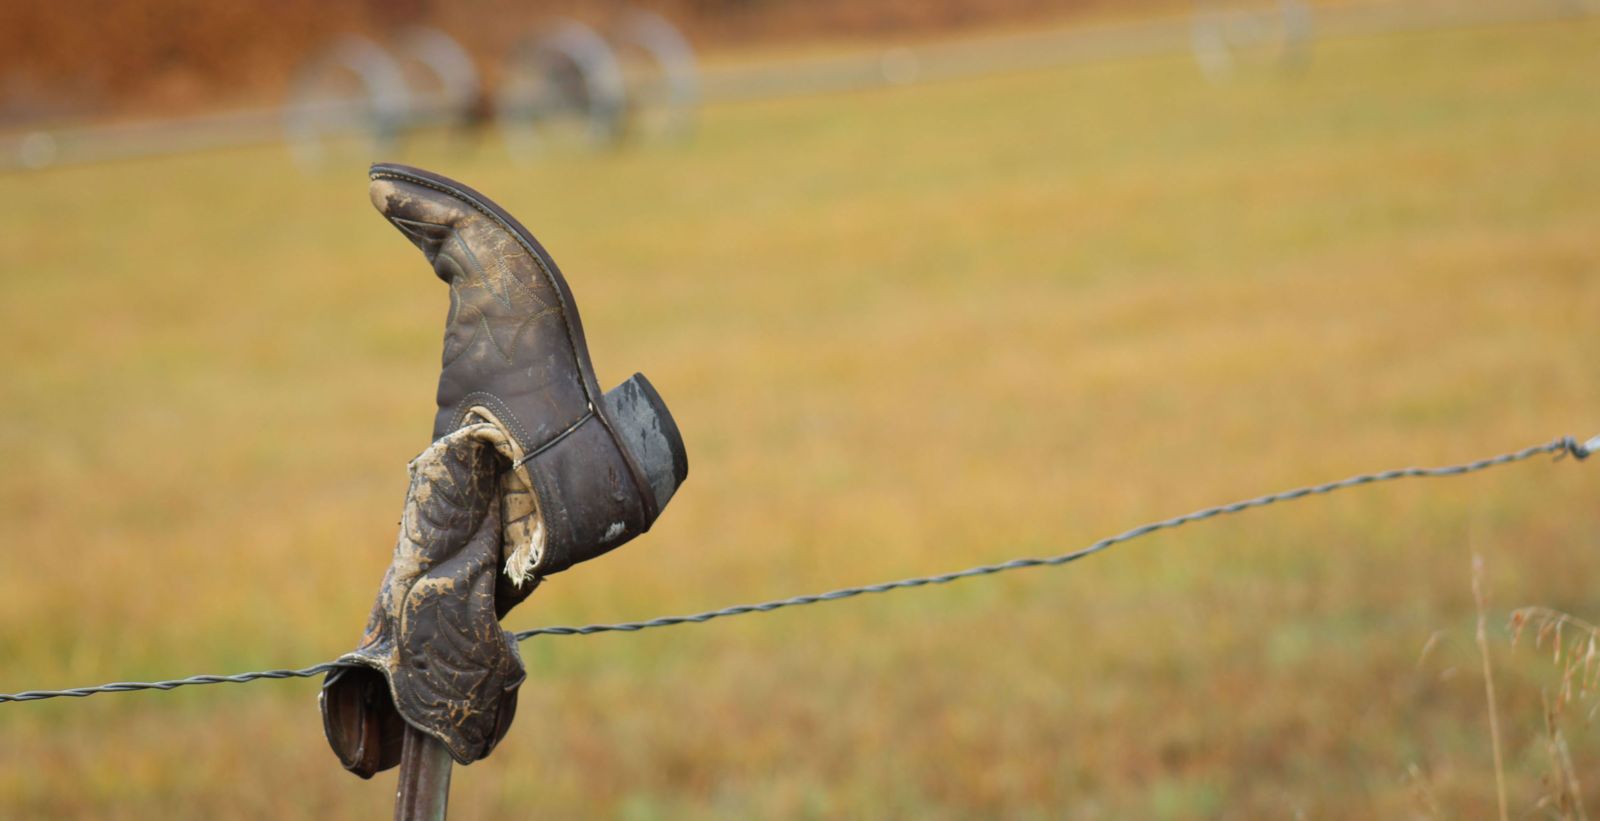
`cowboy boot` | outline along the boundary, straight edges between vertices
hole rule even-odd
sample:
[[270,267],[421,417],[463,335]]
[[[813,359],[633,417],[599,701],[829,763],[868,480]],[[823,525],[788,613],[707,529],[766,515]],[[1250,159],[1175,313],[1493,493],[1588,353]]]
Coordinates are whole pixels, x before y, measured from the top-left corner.
[[487,756],[509,728],[523,671],[513,636],[499,629],[498,620],[546,576],[615,548],[647,530],[687,475],[687,459],[675,423],[658,394],[640,373],[603,396],[598,389],[573,298],[558,268],[528,231],[482,195],[445,178],[401,165],[377,165],[372,168],[371,196],[379,211],[421,250],[451,293],[432,445],[410,464],[412,476],[396,550],[361,643],[323,685],[322,706],[327,737],[346,768],[366,778],[398,763],[405,722],[440,740],[461,764]]
[[381,164],[372,167],[370,193],[376,208],[422,251],[438,277],[451,287],[433,439],[460,427],[475,407],[510,430],[523,455],[544,520],[544,543],[510,571],[514,578],[549,575],[610,550],[647,531],[687,474],[687,458],[673,419],[649,382],[637,373],[609,402],[601,393],[591,363],[580,318],[564,276],[537,240],[510,215],[478,192],[446,178],[406,166]]

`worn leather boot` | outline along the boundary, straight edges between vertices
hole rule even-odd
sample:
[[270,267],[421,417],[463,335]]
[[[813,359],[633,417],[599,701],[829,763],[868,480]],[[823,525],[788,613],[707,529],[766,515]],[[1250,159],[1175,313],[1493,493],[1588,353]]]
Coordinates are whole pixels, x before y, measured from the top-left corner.
[[377,209],[422,251],[438,277],[450,286],[451,306],[446,328],[434,440],[459,427],[474,406],[484,407],[511,431],[531,468],[535,492],[544,510],[546,534],[542,549],[512,575],[548,575],[614,548],[648,530],[687,473],[687,462],[679,433],[659,396],[641,374],[612,405],[604,401],[591,364],[582,325],[569,288],[558,267],[534,237],[510,215],[476,191],[443,177],[405,166],[381,164],[371,168],[370,196]]
[[485,758],[509,728],[524,673],[514,639],[499,628],[498,619],[527,596],[542,578],[615,548],[649,529],[687,474],[687,458],[676,425],[656,391],[640,373],[603,396],[599,390],[572,295],[558,268],[528,231],[490,200],[461,184],[418,169],[386,164],[372,167],[370,194],[379,211],[417,246],[451,291],[432,445],[411,463],[411,480],[394,557],[361,642],[324,684],[322,706],[327,737],[346,768],[364,777],[398,764],[405,723],[438,738],[461,764]]

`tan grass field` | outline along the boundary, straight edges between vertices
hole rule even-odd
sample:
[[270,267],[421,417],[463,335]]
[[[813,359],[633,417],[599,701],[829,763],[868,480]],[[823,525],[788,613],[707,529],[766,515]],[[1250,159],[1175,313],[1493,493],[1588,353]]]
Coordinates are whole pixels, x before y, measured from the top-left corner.
[[[1600,22],[1565,22],[1323,43],[1303,77],[1251,75],[1214,87],[1183,56],[708,110],[694,141],[512,168],[492,149],[470,156],[425,146],[404,157],[478,186],[530,225],[569,274],[605,385],[645,371],[671,403],[690,449],[691,478],[650,537],[555,579],[508,619],[510,628],[644,618],[1067,550],[1156,517],[1360,471],[1461,461],[1600,428]],[[1538,603],[1600,621],[1600,464],[1537,461],[1481,475],[1362,489],[1161,534],[1072,566],[639,635],[533,639],[517,725],[492,759],[454,773],[456,817],[1486,817],[1495,812],[1495,780],[1470,584],[1472,554],[1482,554],[1511,815],[1545,818],[1552,768],[1541,697],[1560,672],[1546,650],[1508,641],[1511,608]],[[414,250],[367,205],[362,166],[306,178],[275,147],[0,177],[0,517],[0,691],[313,664],[353,647],[389,555],[409,460],[426,442],[446,294]],[[394,773],[363,783],[342,771],[322,740],[314,681],[287,681],[0,706],[0,817],[384,817]],[[1600,813],[1600,737],[1587,696],[1560,723],[1589,814]]]

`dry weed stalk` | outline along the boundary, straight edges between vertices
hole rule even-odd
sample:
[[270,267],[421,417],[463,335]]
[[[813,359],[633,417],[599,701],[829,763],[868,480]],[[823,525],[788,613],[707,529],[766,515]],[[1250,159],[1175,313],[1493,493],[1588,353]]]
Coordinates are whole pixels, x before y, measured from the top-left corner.
[[1500,821],[1508,821],[1509,816],[1504,775],[1502,748],[1492,670],[1486,628],[1486,602],[1482,589],[1483,561],[1481,556],[1475,554],[1473,558],[1472,589],[1477,611],[1476,639],[1482,660],[1491,735],[1499,814]]
[[1438,819],[1445,817],[1431,783],[1431,779],[1415,762],[1408,766],[1408,778],[1413,790],[1413,795],[1418,804],[1418,808],[1425,818]]
[[[1579,780],[1562,727],[1568,708],[1577,702],[1589,699],[1600,684],[1600,628],[1566,613],[1545,607],[1524,607],[1511,614],[1512,645],[1517,644],[1530,624],[1535,628],[1535,649],[1543,649],[1547,641],[1561,672],[1560,683],[1552,696],[1549,690],[1542,691],[1545,725],[1545,745],[1551,772],[1545,779],[1546,793],[1538,803],[1541,808],[1553,809],[1564,818],[1587,819]],[[1600,707],[1598,703],[1585,713],[1586,720],[1592,720]]]
[[[1577,713],[1591,723],[1600,712],[1600,626],[1548,607],[1530,606],[1511,611],[1509,622],[1510,644],[1514,649],[1531,626],[1535,651],[1548,649],[1560,674],[1557,686],[1541,688],[1543,729],[1542,738],[1549,771],[1540,779],[1544,790],[1535,806],[1546,816],[1571,821],[1588,821],[1579,775],[1563,728],[1577,703],[1587,707]],[[1482,666],[1501,819],[1509,818],[1502,740],[1487,625],[1488,604],[1484,588],[1485,567],[1481,556],[1473,555],[1472,590],[1477,613],[1476,642]],[[1420,817],[1443,817],[1429,774],[1414,762],[1406,773]],[[1425,642],[1416,663],[1419,669],[1450,639],[1444,631],[1434,631]]]

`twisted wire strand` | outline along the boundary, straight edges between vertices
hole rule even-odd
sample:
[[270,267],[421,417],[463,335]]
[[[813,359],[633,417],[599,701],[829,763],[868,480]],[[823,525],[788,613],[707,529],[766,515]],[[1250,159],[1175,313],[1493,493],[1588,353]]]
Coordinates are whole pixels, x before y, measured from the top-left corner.
[[[1178,528],[1195,522],[1364,485],[1409,478],[1458,476],[1529,459],[1542,454],[1555,454],[1558,459],[1568,456],[1580,461],[1600,449],[1600,435],[1583,442],[1566,435],[1550,442],[1462,464],[1440,467],[1409,467],[1352,476],[1338,481],[1302,487],[1217,506],[1150,523],[1104,538],[1076,551],[1043,558],[1022,558],[936,575],[910,578],[752,604],[736,605],[689,615],[656,617],[650,620],[579,626],[550,626],[520,631],[512,635],[519,642],[538,636],[589,635],[610,632],[632,632],[675,625],[704,623],[716,619],[845,599],[863,595],[942,584],[1019,569],[1064,565],[1158,531]],[[350,665],[328,662],[300,669],[269,670],[229,675],[198,675],[187,678],[152,682],[123,682],[61,690],[36,690],[0,695],[0,703],[32,701],[63,697],[83,698],[94,694],[173,689],[201,684],[244,683],[266,679],[311,678]]]
[[172,690],[180,687],[205,684],[244,683],[266,679],[309,678],[324,674],[348,665],[332,662],[327,662],[300,669],[282,669],[250,672],[231,675],[197,675],[186,678],[151,682],[119,682],[61,690],[33,690],[10,694],[0,694],[0,703],[32,701],[63,697],[81,698],[101,693],[131,692],[145,690]]
[[540,635],[586,635],[608,632],[630,632],[689,623],[702,623],[719,618],[780,609],[902,589],[941,584],[1018,569],[1064,565],[1102,551],[1117,544],[1134,540],[1161,530],[1172,529],[1211,518],[1362,485],[1405,478],[1457,476],[1520,461],[1548,452],[1583,459],[1594,449],[1600,449],[1600,436],[1582,444],[1569,435],[1544,444],[1459,465],[1432,468],[1410,467],[1354,476],[1343,480],[1299,488],[1205,509],[1142,525],[1075,551],[1046,558],[1021,558],[932,576],[918,577],[746,605],[737,605],[690,615],[661,617],[644,621],[590,625],[579,627],[553,626],[515,632],[518,642]]

